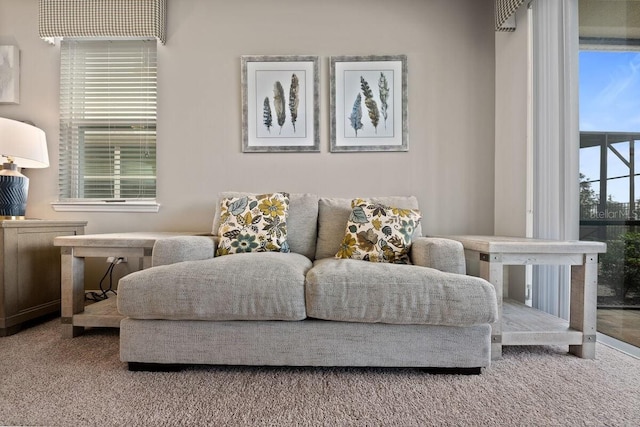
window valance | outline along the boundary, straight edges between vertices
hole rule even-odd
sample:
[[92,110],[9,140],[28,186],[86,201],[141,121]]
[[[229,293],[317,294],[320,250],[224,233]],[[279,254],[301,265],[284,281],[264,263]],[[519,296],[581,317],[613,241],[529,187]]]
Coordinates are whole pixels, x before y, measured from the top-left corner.
[[515,20],[511,19],[516,11],[524,2],[524,0],[495,0],[495,31],[515,31]]
[[163,45],[166,40],[166,0],[39,0],[39,34],[42,39],[49,39],[59,37],[114,37],[157,38]]

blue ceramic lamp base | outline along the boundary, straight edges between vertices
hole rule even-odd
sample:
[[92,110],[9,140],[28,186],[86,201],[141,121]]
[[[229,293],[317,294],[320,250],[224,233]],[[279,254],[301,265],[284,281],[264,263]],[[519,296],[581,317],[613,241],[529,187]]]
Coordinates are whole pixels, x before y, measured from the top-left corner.
[[24,219],[25,215],[28,193],[29,179],[18,171],[16,165],[12,163],[4,163],[3,168],[0,172],[0,219]]

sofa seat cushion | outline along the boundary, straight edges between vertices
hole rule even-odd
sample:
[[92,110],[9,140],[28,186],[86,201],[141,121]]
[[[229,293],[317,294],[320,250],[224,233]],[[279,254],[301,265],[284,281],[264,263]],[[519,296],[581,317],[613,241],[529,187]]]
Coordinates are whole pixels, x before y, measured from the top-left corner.
[[304,290],[305,275],[312,265],[311,261],[302,255],[293,253],[266,252],[262,253],[243,253],[197,261],[189,261],[155,267],[133,273],[122,278],[118,286],[118,310],[125,316],[142,319],[197,320],[300,320],[306,318]]
[[420,324],[458,326],[467,326],[494,322],[497,318],[497,302],[494,288],[490,283],[480,278],[444,272],[422,266],[376,263],[346,259],[322,259],[316,261],[307,275],[306,296],[307,315],[314,318],[339,321],[399,324]]

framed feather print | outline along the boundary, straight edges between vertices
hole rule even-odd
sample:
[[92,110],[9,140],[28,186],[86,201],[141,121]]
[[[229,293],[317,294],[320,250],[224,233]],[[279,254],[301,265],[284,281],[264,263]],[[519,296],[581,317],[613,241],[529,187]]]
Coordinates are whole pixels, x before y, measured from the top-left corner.
[[317,56],[241,56],[242,103],[243,109],[242,122],[243,152],[319,152],[319,60]]
[[407,55],[395,55],[393,56],[338,56],[330,58],[330,111],[331,115],[330,136],[330,152],[377,151],[408,151],[407,100]]

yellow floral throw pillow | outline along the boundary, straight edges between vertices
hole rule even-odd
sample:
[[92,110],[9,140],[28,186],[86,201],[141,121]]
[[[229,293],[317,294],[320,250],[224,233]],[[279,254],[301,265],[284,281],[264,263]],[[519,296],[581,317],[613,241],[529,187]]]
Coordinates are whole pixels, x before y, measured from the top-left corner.
[[286,223],[289,204],[289,193],[273,193],[222,199],[220,203],[220,226],[218,231],[219,241],[216,256],[238,253],[275,251],[280,252],[289,252],[289,246],[286,239],[287,235]]
[[395,208],[376,203],[372,203],[362,199],[355,199],[351,202],[352,210],[347,226],[346,233],[336,257],[337,258],[367,260],[365,261],[410,264],[408,253],[411,245],[414,230],[421,220],[421,215],[418,210]]

